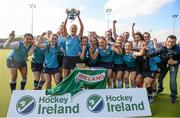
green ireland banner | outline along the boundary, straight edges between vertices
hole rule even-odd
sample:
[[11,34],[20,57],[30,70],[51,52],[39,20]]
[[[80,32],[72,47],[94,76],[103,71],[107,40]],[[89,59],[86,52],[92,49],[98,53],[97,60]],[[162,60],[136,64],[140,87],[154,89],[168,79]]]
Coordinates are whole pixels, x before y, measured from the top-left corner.
[[46,95],[61,95],[67,93],[71,93],[71,95],[73,95],[82,90],[82,88],[97,89],[102,89],[106,88],[107,76],[107,69],[85,69],[75,68],[68,77],[67,77],[60,83],[54,88],[46,90]]

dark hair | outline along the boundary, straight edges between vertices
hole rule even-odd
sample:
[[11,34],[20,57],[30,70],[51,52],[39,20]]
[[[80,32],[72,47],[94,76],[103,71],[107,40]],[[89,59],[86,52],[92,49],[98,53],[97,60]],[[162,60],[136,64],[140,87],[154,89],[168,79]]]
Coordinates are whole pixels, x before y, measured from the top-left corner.
[[[59,48],[57,42],[55,45],[55,53],[57,54],[59,52]],[[47,51],[46,49],[45,53],[49,53],[50,49],[50,42],[48,42],[47,47]],[[58,35],[53,33],[52,35],[51,33],[51,36],[55,36],[57,39],[58,41]]]
[[123,35],[119,35],[116,37],[120,37],[124,38]]
[[168,38],[173,39],[176,41],[177,39],[175,35],[169,35],[166,40],[168,40]]
[[112,32],[109,30],[108,30],[104,33],[106,34],[108,31],[111,35],[112,37]]
[[143,34],[142,36],[141,32],[137,32],[133,35],[139,35],[142,41],[143,39],[144,41]]
[[128,41],[124,44],[126,45],[127,43],[131,43],[130,44],[132,47],[133,49],[133,45],[131,41]]
[[[96,40],[96,46],[99,46],[98,42],[98,38],[96,37],[94,37],[92,38]],[[89,42],[91,40],[90,38]]]
[[89,40],[87,36],[83,36],[82,35],[81,40],[84,38],[88,40],[87,41]]
[[58,40],[58,35],[54,33],[52,33],[51,36],[55,36]]
[[150,33],[148,32],[144,32],[143,37],[145,34],[149,34],[150,36]]
[[102,39],[106,41],[105,37],[103,36],[101,36],[101,38],[100,36],[98,40]]
[[30,33],[25,33],[24,36],[24,38],[28,36],[29,36],[33,39],[34,38],[32,34]]
[[129,34],[129,32],[124,32],[123,35],[126,33]]

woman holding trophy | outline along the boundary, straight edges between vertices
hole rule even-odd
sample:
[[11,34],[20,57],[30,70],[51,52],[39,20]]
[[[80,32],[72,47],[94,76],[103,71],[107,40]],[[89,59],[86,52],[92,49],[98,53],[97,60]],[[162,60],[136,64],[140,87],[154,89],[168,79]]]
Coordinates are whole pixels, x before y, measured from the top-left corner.
[[[68,76],[70,73],[71,69],[74,69],[76,65],[79,61],[79,56],[81,52],[80,47],[80,39],[82,38],[84,27],[80,17],[80,11],[75,9],[71,9],[71,10],[66,9],[66,12],[67,16],[63,26],[65,34],[66,39],[65,48],[65,55],[63,59],[63,63],[64,73],[63,71],[64,78]],[[67,33],[67,29],[66,27],[68,20],[69,19],[74,20],[77,15],[78,20],[80,24],[80,31],[78,35],[77,32],[78,29],[76,24],[72,24],[70,27],[70,34]]]

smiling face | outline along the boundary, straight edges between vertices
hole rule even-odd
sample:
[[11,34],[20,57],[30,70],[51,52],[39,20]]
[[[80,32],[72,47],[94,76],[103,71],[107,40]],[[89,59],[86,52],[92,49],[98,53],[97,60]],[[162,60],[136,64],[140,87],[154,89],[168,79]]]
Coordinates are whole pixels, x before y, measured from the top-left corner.
[[145,41],[141,41],[139,47],[140,51],[141,50],[148,45],[147,44]]
[[126,42],[125,47],[125,52],[127,53],[131,52],[132,48],[132,43],[130,42]]
[[142,38],[138,35],[133,36],[135,37],[135,41],[140,41],[141,39]]
[[88,41],[88,38],[86,37],[82,37],[81,42],[82,47],[83,45],[87,45]]
[[123,43],[124,37],[123,39],[123,35],[122,37],[121,35],[117,37],[116,42],[119,44]]
[[89,32],[88,35],[89,40],[90,39],[94,37],[93,32]]
[[72,26],[71,24],[70,31],[72,36],[76,36],[77,32],[77,25],[73,24]]
[[50,39],[50,37],[52,33],[52,31],[48,30],[46,34],[48,39],[49,37]]
[[53,46],[56,45],[58,38],[59,37],[55,34],[52,34],[50,38],[50,42],[49,40],[50,44],[51,45]]
[[92,47],[96,47],[97,45],[97,39],[94,37],[90,39],[90,46]]
[[172,46],[173,48],[176,43],[176,40],[177,39],[167,38],[166,42],[166,46],[169,50],[170,48],[171,50]]
[[105,33],[105,37],[107,41],[110,40],[111,36],[112,38],[112,33],[110,31],[106,31]]
[[150,34],[148,33],[144,33],[143,38],[144,36],[144,40],[147,42],[145,43],[149,43],[149,42],[151,38]]
[[64,34],[64,32],[63,25],[62,25],[60,26],[59,27],[59,31],[58,31],[61,36],[65,35]]
[[101,47],[104,51],[106,48],[106,40],[104,38],[100,38],[99,41],[99,47]]
[[25,34],[24,37],[24,43],[28,46],[33,44],[34,43],[33,36],[30,34]]
[[128,32],[124,32],[123,35],[125,41],[128,41],[129,37],[129,33]]

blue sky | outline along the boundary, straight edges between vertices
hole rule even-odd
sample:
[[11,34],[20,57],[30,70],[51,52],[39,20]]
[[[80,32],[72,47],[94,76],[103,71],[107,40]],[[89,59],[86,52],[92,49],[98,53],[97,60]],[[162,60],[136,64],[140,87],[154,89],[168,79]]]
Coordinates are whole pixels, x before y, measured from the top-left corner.
[[[179,12],[180,14],[180,1],[178,0],[174,1],[173,1],[159,9],[158,11],[151,15],[139,17],[137,17],[137,21],[140,22],[142,22],[147,25],[144,26],[150,27],[154,29],[170,28],[170,30],[173,26],[173,21],[172,14],[177,14],[177,12],[180,16]],[[180,28],[180,22],[179,24],[180,18],[177,18],[176,21],[176,28]]]
[[[129,31],[131,34],[131,26],[134,21],[136,23],[135,30],[143,32],[150,31],[153,37],[155,37],[162,41],[164,39],[170,34],[172,34],[173,30],[173,21],[172,14],[179,14],[178,18],[176,18],[176,34],[179,40],[180,36],[180,0],[0,0],[0,37],[7,37],[11,30],[15,30],[17,35],[21,35],[27,32],[31,32],[31,10],[28,5],[31,3],[36,4],[37,7],[34,10],[34,34],[36,35],[48,30],[53,30],[51,31],[56,32],[60,23],[64,20],[66,16],[65,11],[66,8],[76,8],[81,10],[81,17],[85,27],[84,35],[87,35],[88,31],[95,31],[101,35],[104,35],[104,33],[107,29],[107,15],[105,11],[108,7],[112,9],[110,16],[110,26],[112,26],[112,20],[118,20],[117,27],[118,35],[125,31]],[[68,28],[71,23],[78,23],[76,19],[75,21],[69,23]]]

